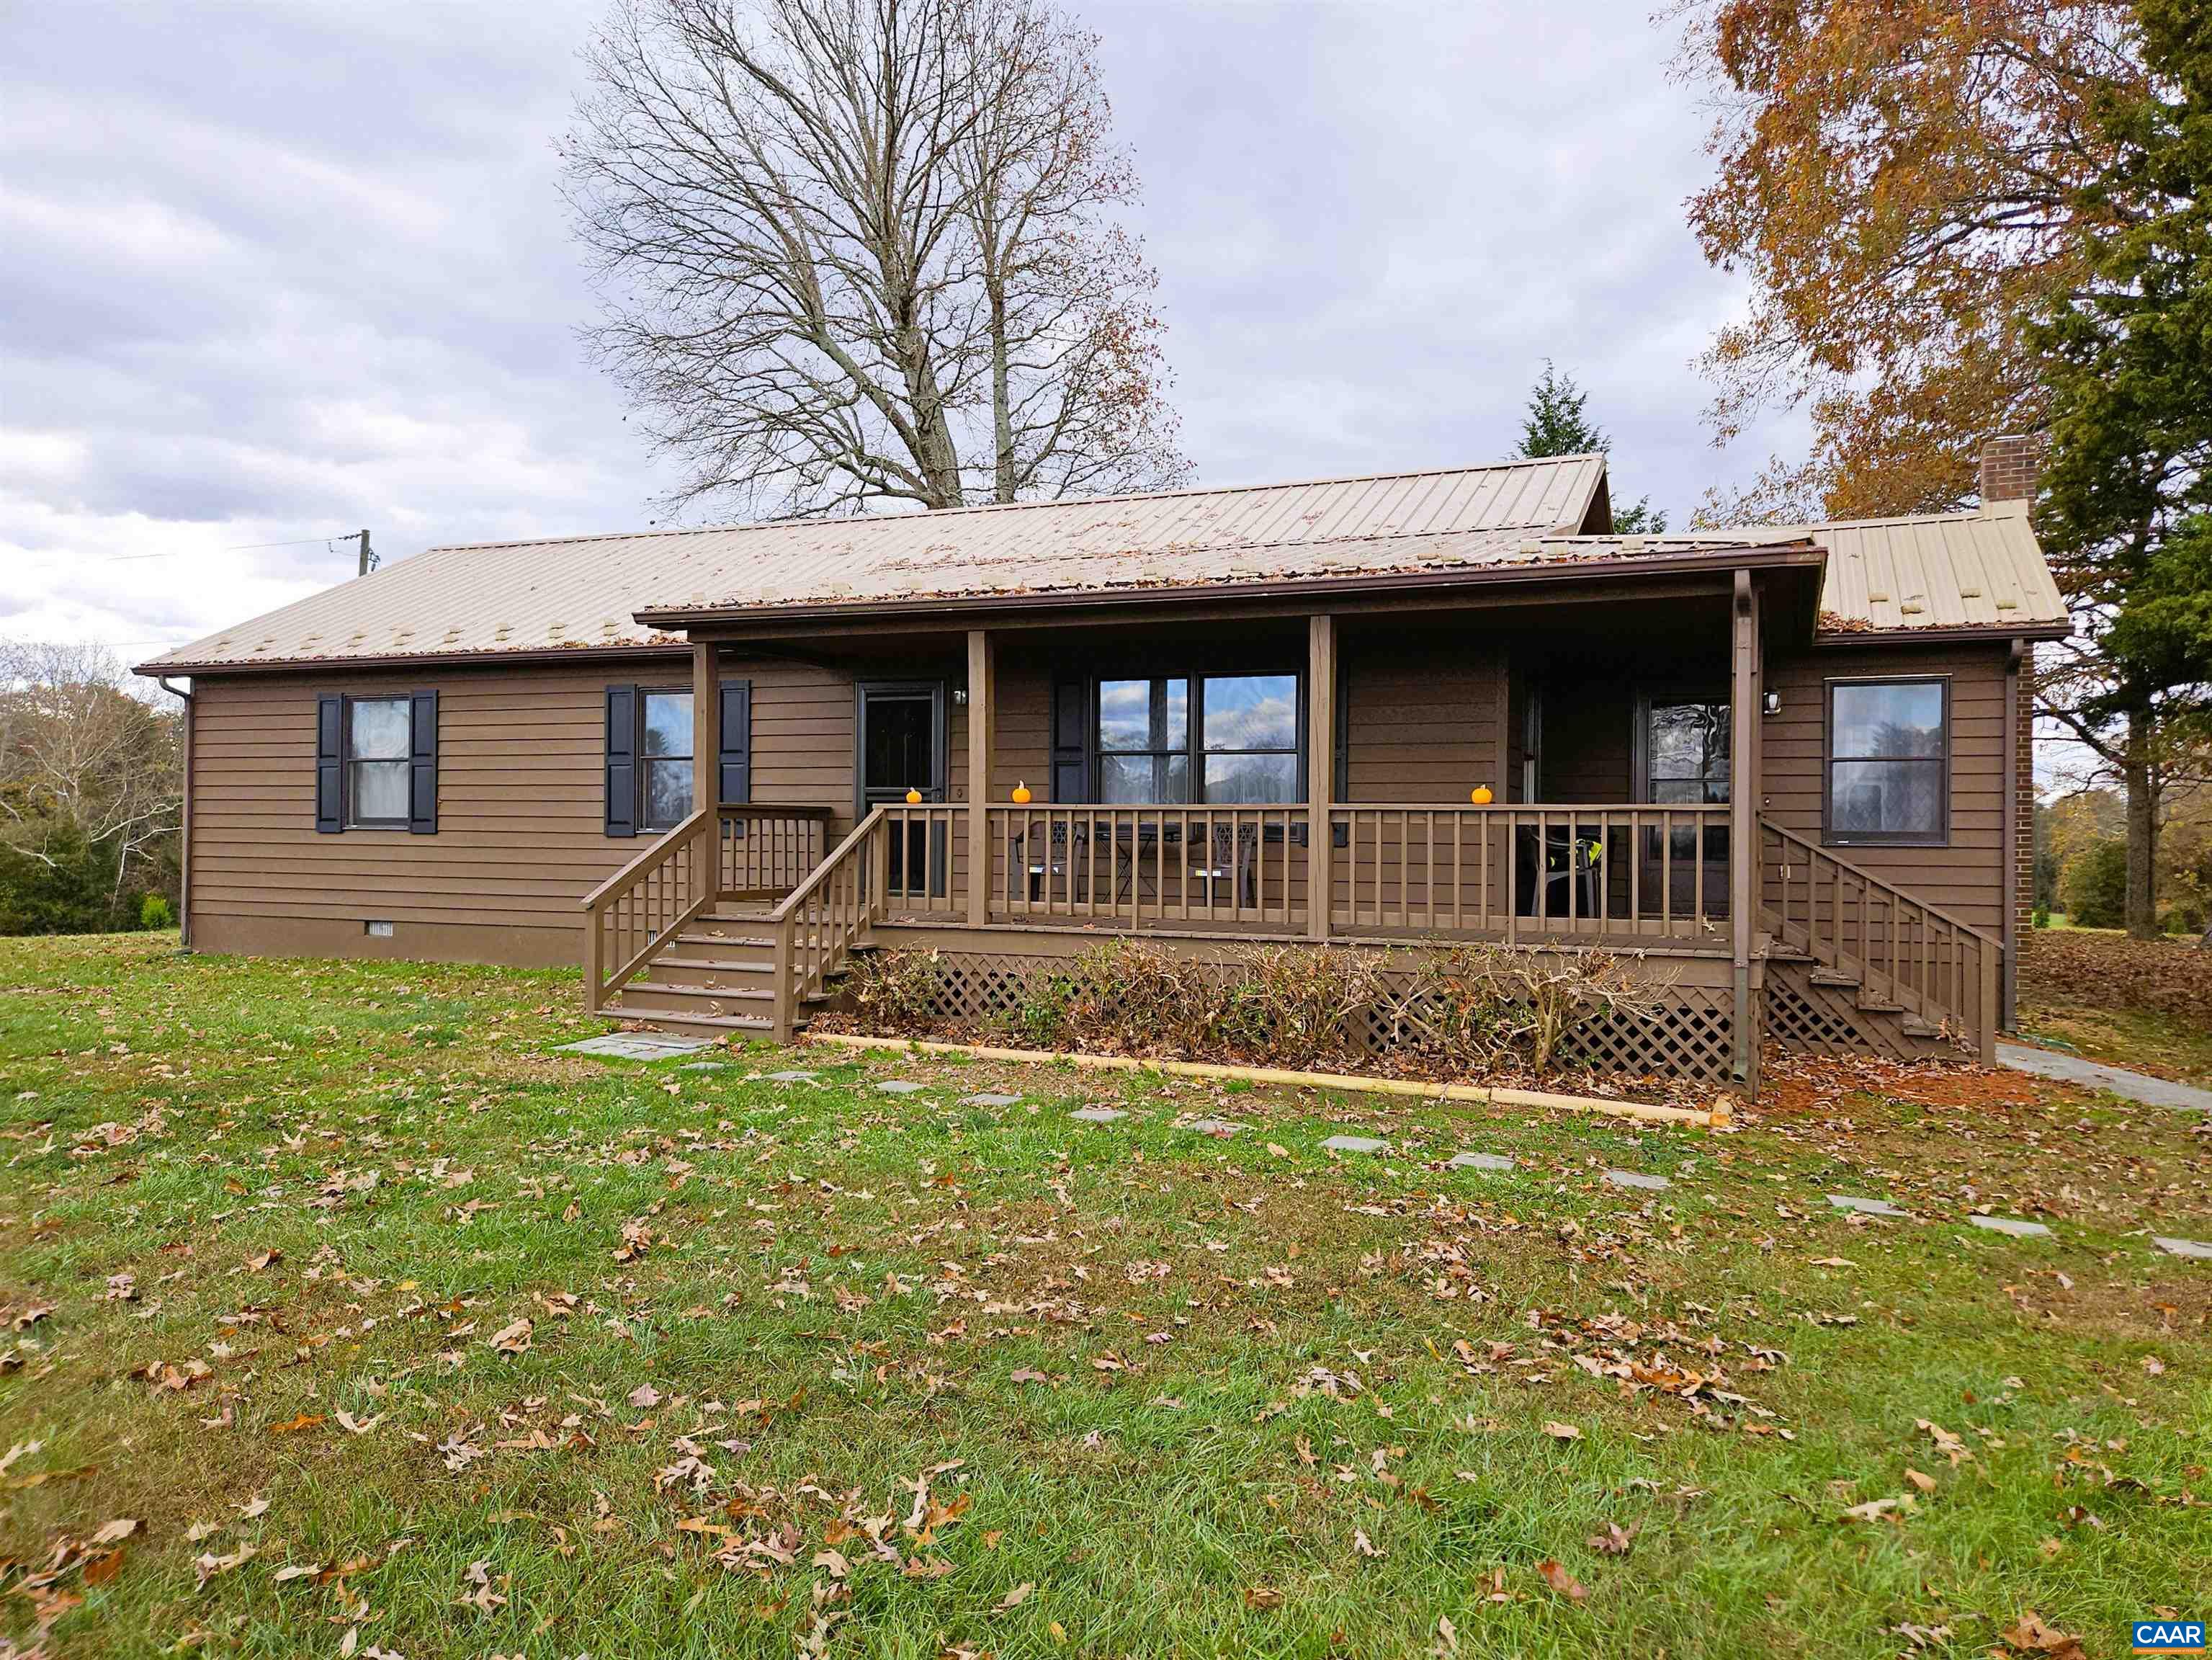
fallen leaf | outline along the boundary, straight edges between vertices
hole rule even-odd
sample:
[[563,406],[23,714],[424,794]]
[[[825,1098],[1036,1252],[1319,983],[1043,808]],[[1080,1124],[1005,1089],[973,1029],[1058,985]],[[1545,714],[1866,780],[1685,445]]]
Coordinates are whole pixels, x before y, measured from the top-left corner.
[[2087,1660],[2081,1639],[2063,1633],[2048,1625],[2033,1610],[2025,1612],[2013,1626],[2001,1633],[2003,1641],[2017,1651],[2056,1657],[2056,1660]]
[[1563,1441],[1577,1441],[1582,1438],[1582,1432],[1578,1427],[1571,1424],[1557,1421],[1548,1421],[1544,1426],[1544,1432],[1554,1438]]
[[1552,1590],[1576,1602],[1585,1600],[1588,1591],[1557,1560],[1547,1559],[1537,1564],[1536,1571]]
[[1603,1532],[1589,1536],[1586,1542],[1591,1549],[1603,1554],[1626,1555],[1629,1553],[1633,1539],[1641,1529],[1641,1522],[1625,1530],[1617,1523],[1607,1522]]
[[531,1319],[524,1316],[492,1335],[487,1343],[497,1352],[510,1354],[519,1354],[530,1349],[534,1326]]
[[92,1535],[89,1543],[94,1547],[104,1547],[130,1538],[140,1530],[143,1523],[135,1518],[116,1518],[105,1523]]
[[1909,1466],[1903,1472],[1908,1482],[1923,1493],[1933,1493],[1938,1485],[1934,1478]]
[[1035,1589],[1034,1582],[1024,1582],[1008,1592],[997,1605],[997,1611],[1003,1612],[1013,1609],[1026,1601]]

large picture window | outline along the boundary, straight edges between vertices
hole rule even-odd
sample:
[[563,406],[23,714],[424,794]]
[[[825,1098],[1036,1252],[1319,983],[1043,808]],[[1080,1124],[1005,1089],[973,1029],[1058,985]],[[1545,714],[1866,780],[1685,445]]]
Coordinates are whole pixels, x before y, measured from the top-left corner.
[[346,823],[350,828],[407,829],[410,822],[410,701],[403,696],[389,698],[350,698],[346,701]]
[[694,721],[692,694],[687,691],[647,691],[641,695],[642,758],[641,828],[650,830],[667,830],[680,823],[693,812]]
[[1826,824],[1828,841],[1840,844],[1940,844],[1948,838],[1948,682],[1942,678],[1828,682]]
[[1294,674],[1230,674],[1100,680],[1097,685],[1096,742],[1098,800],[1109,804],[1167,804],[1193,802],[1263,805],[1302,800],[1298,676]]

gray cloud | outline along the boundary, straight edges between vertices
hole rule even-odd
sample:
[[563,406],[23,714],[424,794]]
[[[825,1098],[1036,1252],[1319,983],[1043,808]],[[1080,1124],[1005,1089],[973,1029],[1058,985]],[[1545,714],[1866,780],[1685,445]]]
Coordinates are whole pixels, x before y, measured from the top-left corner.
[[[565,124],[599,0],[471,4],[133,6],[96,3],[0,12],[0,632],[91,635],[137,649],[205,633],[348,573],[342,550],[241,546],[370,526],[388,557],[438,541],[634,526],[662,486],[609,384],[586,362],[574,333],[593,308],[560,207],[551,140]],[[1705,176],[1701,118],[1662,70],[1673,41],[1646,21],[1644,0],[1567,9],[1361,4],[1085,4],[1148,196],[1139,222],[1158,268],[1187,447],[1208,483],[1493,459],[1511,446],[1525,390],[1547,356],[1578,374],[1614,438],[1617,488],[1686,514],[1703,489],[1802,441],[1789,420],[1716,457],[1696,419],[1705,394],[1687,362],[1741,300],[1731,280],[1705,267],[1682,223],[1680,201]]]

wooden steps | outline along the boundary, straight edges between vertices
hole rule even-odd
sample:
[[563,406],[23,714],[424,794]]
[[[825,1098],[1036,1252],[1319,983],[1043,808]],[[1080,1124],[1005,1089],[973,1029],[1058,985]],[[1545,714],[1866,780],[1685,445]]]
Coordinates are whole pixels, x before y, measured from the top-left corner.
[[[667,1031],[708,1037],[772,1034],[774,1028],[774,939],[763,927],[771,914],[768,909],[724,903],[678,931],[671,944],[612,996],[609,1012]],[[795,1024],[804,1029],[804,1014]]]

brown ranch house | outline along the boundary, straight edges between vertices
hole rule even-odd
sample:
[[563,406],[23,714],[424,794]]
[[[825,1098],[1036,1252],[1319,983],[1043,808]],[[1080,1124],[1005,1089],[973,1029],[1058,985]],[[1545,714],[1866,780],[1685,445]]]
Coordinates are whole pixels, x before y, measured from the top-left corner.
[[1833,1052],[1987,1054],[2008,1013],[2029,865],[2029,712],[2019,672],[2032,642],[2064,635],[2067,615],[2027,521],[2033,450],[1996,440],[1976,513],[1655,537],[1614,535],[1601,454],[1387,476],[852,519],[435,549],[145,663],[141,674],[190,678],[185,924],[191,947],[225,953],[379,956],[583,967],[588,1006],[690,1032],[790,1035],[830,996],[852,952],[918,943],[943,953],[947,1015],[973,1018],[1003,1005],[1031,968],[1121,933],[1201,956],[1258,939],[1330,941],[1401,954],[1462,939],[1640,952],[1667,1006],[1589,1038],[1601,1063],[1753,1085],[1761,1040]]

